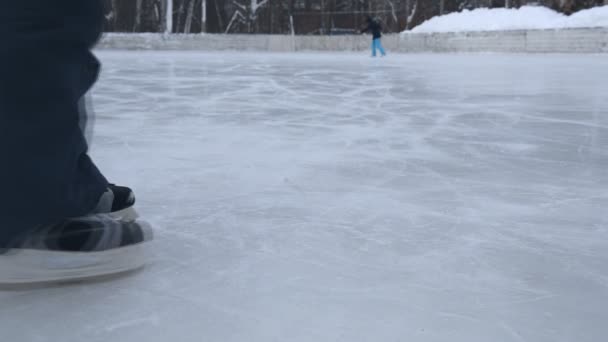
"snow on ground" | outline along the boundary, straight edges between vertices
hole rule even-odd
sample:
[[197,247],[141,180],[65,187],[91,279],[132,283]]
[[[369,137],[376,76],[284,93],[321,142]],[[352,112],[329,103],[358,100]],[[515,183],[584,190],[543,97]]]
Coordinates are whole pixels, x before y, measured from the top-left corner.
[[0,292],[0,329],[3,341],[34,342],[203,342],[361,342],[365,341],[468,342],[599,342],[608,337],[608,136],[607,59],[600,55],[396,55],[374,60],[363,54],[233,54],[102,52],[103,75],[93,94],[97,117],[92,154],[111,181],[132,185],[137,192],[139,212],[157,228],[156,253],[150,266],[138,274],[111,282],[17,292]]
[[404,32],[419,33],[447,32],[515,30],[532,29],[555,29],[589,27],[608,27],[608,5],[580,11],[570,16],[564,15],[545,7],[535,6],[526,6],[519,9],[508,9],[502,8],[490,9],[484,8],[453,13],[432,18],[409,31]]

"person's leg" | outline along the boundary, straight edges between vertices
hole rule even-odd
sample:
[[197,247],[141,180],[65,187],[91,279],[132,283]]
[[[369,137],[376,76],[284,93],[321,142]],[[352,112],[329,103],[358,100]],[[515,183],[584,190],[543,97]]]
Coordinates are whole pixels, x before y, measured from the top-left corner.
[[26,1],[3,1],[0,5],[0,38],[3,43],[0,48],[0,155],[3,164],[0,170],[3,187],[0,199],[0,248],[5,247],[15,238],[37,225],[47,224],[60,219],[85,215],[95,208],[101,196],[108,189],[108,183],[87,154],[87,143],[80,125],[82,114],[79,110],[79,102],[96,80],[100,65],[90,51],[100,35],[103,21],[101,3],[97,0],[30,0]]
[[380,51],[382,56],[386,56],[386,53],[382,45],[381,39],[379,39],[381,38],[377,39],[377,44],[378,48]]
[[146,242],[152,240],[153,232],[147,223],[138,220],[134,212],[129,212],[135,200],[130,189],[109,184],[88,156],[85,134],[86,116],[83,97],[97,79],[100,65],[90,50],[100,36],[103,20],[101,0],[30,0],[0,2],[0,78],[0,178],[4,181],[0,198],[0,286],[86,279],[134,270],[144,265],[146,260]]
[[376,39],[374,39],[373,38],[371,47],[372,51],[372,57],[376,57]]

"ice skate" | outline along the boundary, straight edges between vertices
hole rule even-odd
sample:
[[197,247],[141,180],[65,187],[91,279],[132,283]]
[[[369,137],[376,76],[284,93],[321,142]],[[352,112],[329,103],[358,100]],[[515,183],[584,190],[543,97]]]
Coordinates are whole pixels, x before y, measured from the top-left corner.
[[124,221],[115,219],[112,214],[93,214],[84,217],[68,219],[52,225],[39,227],[8,248],[0,251],[0,286],[64,282],[82,280],[121,273],[137,269],[143,266],[146,260],[146,242],[152,241],[152,231],[148,224],[138,221]]

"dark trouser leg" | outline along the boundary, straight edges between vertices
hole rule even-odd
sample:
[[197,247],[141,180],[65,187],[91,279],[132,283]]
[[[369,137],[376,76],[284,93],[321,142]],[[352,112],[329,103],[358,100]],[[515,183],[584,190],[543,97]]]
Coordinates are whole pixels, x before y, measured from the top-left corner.
[[91,211],[107,187],[107,182],[87,154],[87,144],[80,123],[79,101],[95,82],[99,71],[99,64],[90,51],[100,34],[102,25],[102,10],[99,0],[29,0],[25,1],[1,1],[0,6],[0,79],[0,182],[0,248],[4,247],[11,241],[35,225],[46,224],[67,217],[82,216]]

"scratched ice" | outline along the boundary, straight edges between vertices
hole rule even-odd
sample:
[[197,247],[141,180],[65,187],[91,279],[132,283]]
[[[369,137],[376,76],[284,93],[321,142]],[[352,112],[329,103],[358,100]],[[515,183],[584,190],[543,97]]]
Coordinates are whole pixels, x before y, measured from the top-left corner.
[[375,60],[361,54],[231,54],[102,52],[103,74],[94,91],[96,122],[92,154],[110,180],[135,187],[140,213],[157,228],[156,251],[150,266],[140,273],[110,282],[16,292],[0,292],[0,329],[3,341],[121,342],[132,341],[164,342],[371,341],[476,341],[597,342],[608,337],[608,143],[608,59],[601,55],[395,55]]

